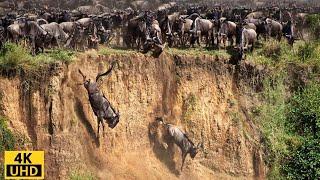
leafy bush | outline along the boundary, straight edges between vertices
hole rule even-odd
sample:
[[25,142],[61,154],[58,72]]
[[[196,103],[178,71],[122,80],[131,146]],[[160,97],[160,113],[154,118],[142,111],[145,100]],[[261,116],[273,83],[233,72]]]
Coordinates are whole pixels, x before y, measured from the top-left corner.
[[305,62],[311,59],[311,60],[317,58],[317,45],[314,43],[307,42],[306,44],[299,46],[297,56],[298,54],[299,59],[303,62]]
[[6,150],[13,150],[15,146],[15,138],[12,132],[8,129],[7,124],[7,119],[1,116],[0,117],[0,152],[2,152]]
[[254,110],[257,112],[252,114],[256,122],[259,123],[264,137],[264,143],[266,150],[267,156],[265,160],[270,169],[268,173],[269,179],[275,179],[281,176],[281,162],[283,158],[287,156],[288,152],[288,144],[294,144],[296,140],[294,136],[289,135],[286,131],[285,125],[286,113],[285,114],[286,106],[285,87],[283,83],[286,73],[281,73],[283,74],[272,75],[264,80],[264,91],[262,95],[264,102],[261,106]]
[[290,101],[288,108],[287,119],[288,126],[290,130],[298,133],[299,135],[306,136],[320,137],[320,85],[317,83],[313,83],[306,88],[306,89],[301,92],[297,93]]
[[30,59],[31,57],[27,51],[22,46],[13,44],[14,43],[7,43],[5,44],[4,44],[3,48],[0,54],[0,67],[3,69],[15,69],[20,68],[26,65]]
[[12,69],[17,69],[21,68],[28,69],[34,69],[50,64],[57,62],[62,62],[68,64],[72,61],[74,53],[72,51],[59,49],[51,50],[51,51],[47,53],[43,53],[35,56],[31,56],[27,49],[21,46],[22,45],[18,45],[11,43],[5,43],[3,48],[0,54],[0,68],[5,70]]
[[302,144],[297,150],[293,151],[291,155],[286,159],[283,166],[282,165],[282,170],[288,179],[319,179],[320,177],[320,139],[305,139]]
[[306,20],[308,25],[308,26],[313,34],[314,36],[314,38],[319,38],[320,36],[320,14],[311,14],[313,15],[308,15]]

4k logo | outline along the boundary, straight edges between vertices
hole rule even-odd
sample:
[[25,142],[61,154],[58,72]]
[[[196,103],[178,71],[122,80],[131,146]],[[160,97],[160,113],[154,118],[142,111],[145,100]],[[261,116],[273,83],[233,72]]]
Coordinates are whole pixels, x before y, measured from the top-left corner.
[[5,168],[5,179],[44,179],[44,151],[5,151],[5,164],[4,162]]

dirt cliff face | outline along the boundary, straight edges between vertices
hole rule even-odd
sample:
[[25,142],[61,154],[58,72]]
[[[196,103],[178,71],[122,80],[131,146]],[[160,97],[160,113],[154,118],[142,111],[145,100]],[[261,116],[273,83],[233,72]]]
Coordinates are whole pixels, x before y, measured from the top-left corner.
[[[68,66],[64,65],[58,65],[52,68],[43,75],[38,80],[30,81],[24,76],[10,78],[0,77],[0,90],[4,96],[1,102],[4,106],[4,113],[10,121],[9,126],[16,133],[23,135],[28,140],[24,148],[45,150],[46,174],[46,179],[67,179],[72,172],[90,172],[99,179],[173,179],[252,178],[265,178],[266,168],[263,159],[264,155],[259,132],[247,114],[251,107],[259,101],[249,92],[256,92],[260,85],[262,70],[249,64],[244,63],[240,66],[229,65],[225,60],[210,56],[196,57],[162,54],[158,60],[141,54],[100,56],[91,53],[79,55],[75,62]],[[105,77],[99,83],[101,89],[114,107],[120,111],[120,122],[115,129],[106,128],[104,135],[97,139],[97,120],[92,111],[88,99],[87,93],[82,84],[82,76],[77,72],[79,68],[89,77],[94,80],[97,73],[106,70],[112,61],[117,61],[115,68],[111,76]],[[204,147],[193,161],[188,155],[185,165],[184,171],[180,173],[181,158],[180,151],[176,147],[173,158],[161,147],[155,145],[154,140],[150,135],[152,131],[151,126],[157,116],[163,116],[167,122],[179,125],[183,129],[187,131],[189,136],[195,143],[204,142]]]

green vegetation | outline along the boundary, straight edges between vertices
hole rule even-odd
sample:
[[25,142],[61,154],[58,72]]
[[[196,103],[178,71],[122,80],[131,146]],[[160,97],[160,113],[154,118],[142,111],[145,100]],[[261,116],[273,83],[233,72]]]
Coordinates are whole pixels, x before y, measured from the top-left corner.
[[1,116],[0,117],[0,152],[2,152],[6,150],[14,150],[16,140],[14,134],[8,129],[7,124],[7,119]]
[[306,20],[307,24],[311,31],[313,35],[316,39],[320,37],[320,15],[318,14],[311,14],[313,15],[308,15]]
[[301,136],[305,137],[320,138],[320,85],[317,83],[313,83],[306,87],[302,92],[298,92],[291,98],[289,103],[287,117],[288,121],[288,125],[291,125],[290,128],[293,132],[297,132]]
[[303,139],[302,144],[298,146],[296,150],[292,150],[289,155],[287,159],[285,159],[285,162],[282,168],[287,179],[319,179],[320,175],[320,143],[319,139]]
[[94,180],[99,178],[95,177],[95,175],[89,172],[84,172],[74,171],[70,173],[69,178],[71,180]]
[[183,119],[187,122],[191,120],[191,116],[193,115],[196,110],[197,101],[196,96],[192,93],[190,93],[187,98],[183,101]]
[[137,53],[137,51],[130,49],[118,49],[110,48],[103,46],[104,47],[99,47],[98,54],[105,55],[123,54],[124,55],[132,55]]
[[230,54],[228,54],[226,50],[220,49],[222,50],[215,50],[204,48],[188,48],[184,49],[174,48],[166,48],[165,51],[172,55],[186,55],[195,57],[199,57],[204,55],[217,56],[222,59],[228,59],[231,57]]
[[286,116],[285,115],[286,104],[285,93],[285,88],[283,83],[282,83],[286,74],[282,72],[281,74],[272,76],[266,79],[264,83],[265,90],[262,94],[264,100],[265,100],[264,104],[256,109],[252,110],[252,113],[257,123],[260,124],[264,139],[267,151],[267,156],[266,163],[270,166],[269,177],[271,179],[276,179],[280,176],[281,172],[281,164],[282,160],[288,153],[288,143],[295,143],[296,139],[296,136],[291,136],[286,132],[285,123]]
[[276,68],[285,68],[288,64],[293,63],[297,65],[303,66],[308,65],[306,66],[315,65],[320,67],[320,42],[309,42],[297,41],[292,48],[284,39],[280,42],[272,39],[263,43],[261,48],[256,49],[253,53],[248,53],[247,59],[254,62],[258,64],[264,65],[271,69]]
[[[285,41],[279,42],[272,40],[263,44],[261,48],[249,55],[248,59],[258,64],[264,65],[271,70],[269,76],[265,78],[264,86],[264,90],[260,97],[265,100],[263,105],[252,110],[252,115],[256,122],[260,125],[262,132],[267,155],[266,162],[271,167],[268,175],[269,179],[320,179],[320,148],[319,144],[320,130],[320,86],[318,81],[319,71],[315,70],[320,68],[320,46],[318,42],[297,42],[292,49]],[[294,82],[296,77],[289,77],[288,70],[293,63],[296,67],[313,69],[313,71],[307,73],[308,77],[307,85],[298,84],[296,89],[287,89],[291,86],[286,82]]]
[[25,48],[20,45],[18,45],[11,43],[6,43],[0,53],[0,69],[3,70],[17,70],[22,68],[26,70],[33,70],[38,69],[41,67],[49,65],[58,62],[69,63],[72,61],[73,57],[73,52],[66,50],[62,50],[56,49],[51,51],[47,53],[43,53],[35,56],[30,55],[29,51]]

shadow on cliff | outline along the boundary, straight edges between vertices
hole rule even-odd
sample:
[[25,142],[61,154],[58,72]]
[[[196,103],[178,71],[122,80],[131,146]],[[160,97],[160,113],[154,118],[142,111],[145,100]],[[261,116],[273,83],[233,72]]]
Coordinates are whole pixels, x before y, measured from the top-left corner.
[[85,127],[92,140],[94,141],[97,147],[100,147],[99,137],[98,139],[97,136],[92,126],[89,121],[89,120],[85,114],[84,108],[80,100],[76,96],[75,101],[76,101],[74,107],[75,110],[77,115],[80,120],[80,121]]
[[181,175],[180,174],[179,170],[176,168],[176,164],[174,160],[174,144],[168,143],[167,142],[168,146],[166,150],[164,147],[160,139],[159,138],[159,127],[157,122],[150,122],[148,126],[148,134],[150,143],[152,147],[152,149],[155,155],[161,162],[165,164],[170,171],[172,173],[176,175],[177,176]]

